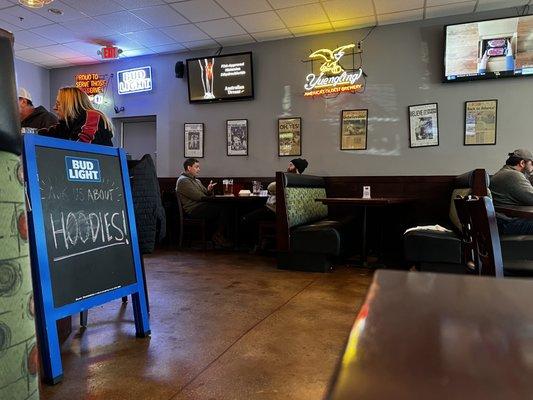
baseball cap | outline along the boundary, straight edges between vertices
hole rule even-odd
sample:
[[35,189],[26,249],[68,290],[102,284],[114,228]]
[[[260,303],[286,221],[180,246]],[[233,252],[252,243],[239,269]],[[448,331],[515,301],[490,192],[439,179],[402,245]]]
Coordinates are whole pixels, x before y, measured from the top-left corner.
[[525,160],[533,160],[533,155],[529,150],[523,149],[518,149],[516,150],[515,150],[511,153],[509,153],[509,156],[519,158]]
[[20,87],[18,91],[18,97],[21,98],[28,99],[26,100],[32,101],[32,98],[30,92],[26,89],[22,87]]

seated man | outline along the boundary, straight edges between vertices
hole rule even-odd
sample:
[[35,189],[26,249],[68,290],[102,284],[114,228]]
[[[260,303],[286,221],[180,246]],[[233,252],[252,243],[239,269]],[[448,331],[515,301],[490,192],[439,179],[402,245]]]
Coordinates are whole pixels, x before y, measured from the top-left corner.
[[[510,153],[505,165],[493,176],[490,183],[490,187],[495,207],[506,205],[525,206],[533,206],[533,187],[526,176],[533,172],[533,156],[530,151],[523,149],[518,149]],[[500,235],[521,234],[528,235],[533,234],[533,220],[529,220],[517,218],[511,218],[501,214],[497,213],[498,228]]]
[[[275,221],[276,215],[276,182],[274,181],[269,184],[267,188],[269,196],[264,207],[253,211],[242,217],[243,224],[246,224],[250,232],[250,236],[254,238],[257,236],[257,230],[260,221]],[[298,158],[290,161],[286,172],[302,174],[309,164],[306,159]]]
[[200,171],[200,165],[197,159],[189,158],[184,161],[184,171],[179,177],[176,184],[176,190],[182,205],[184,213],[188,216],[194,218],[205,219],[211,222],[215,222],[215,231],[212,238],[214,244],[223,247],[230,247],[231,243],[226,239],[223,232],[229,223],[229,218],[228,211],[220,205],[201,201],[204,196],[213,196],[213,189],[216,184],[210,181],[207,189],[197,177]]

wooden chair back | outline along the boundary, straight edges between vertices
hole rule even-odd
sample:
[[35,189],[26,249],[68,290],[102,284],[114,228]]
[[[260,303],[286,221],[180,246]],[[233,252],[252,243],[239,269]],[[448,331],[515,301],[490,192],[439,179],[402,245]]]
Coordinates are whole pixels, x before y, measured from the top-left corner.
[[179,248],[181,248],[183,243],[183,237],[184,213],[181,201],[178,193],[176,192],[175,191],[175,196],[177,204],[178,214],[179,219],[178,224],[178,244]]
[[466,241],[471,240],[471,253],[467,254],[465,259],[467,268],[479,275],[499,277],[503,277],[503,263],[500,243],[494,207],[491,199],[486,196],[470,196],[456,199],[455,200],[456,206],[461,223],[464,228],[464,237]]
[[205,250],[207,245],[206,236],[207,232],[206,221],[205,219],[187,217],[185,213],[178,193],[176,191],[175,195],[177,204],[179,218],[178,227],[179,236],[178,241],[178,245],[181,249],[183,245],[184,229],[185,226],[191,226],[195,228],[200,231],[201,240],[202,244],[202,248]]
[[290,233],[287,212],[287,207],[285,197],[285,176],[284,172],[276,172],[276,229],[277,235],[276,240],[278,252],[287,252],[290,248]]
[[474,249],[472,225],[470,217],[466,208],[466,200],[468,196],[463,197],[458,197],[454,199],[455,208],[461,225],[461,237],[462,251],[463,265],[465,265],[469,273],[477,273]]
[[488,176],[485,169],[475,169],[473,173],[472,186],[472,194],[476,196],[488,196],[488,188],[489,184],[488,180]]

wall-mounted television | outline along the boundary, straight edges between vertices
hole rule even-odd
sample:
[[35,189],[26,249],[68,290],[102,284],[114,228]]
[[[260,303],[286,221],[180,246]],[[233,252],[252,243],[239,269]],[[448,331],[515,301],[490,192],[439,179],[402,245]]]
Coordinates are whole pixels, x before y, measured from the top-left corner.
[[449,25],[445,26],[444,81],[447,82],[533,75],[533,15],[523,16]]
[[190,103],[203,102],[214,102],[253,99],[254,95],[252,53],[250,52],[232,54],[215,56],[210,56],[186,60],[187,68],[189,99]]

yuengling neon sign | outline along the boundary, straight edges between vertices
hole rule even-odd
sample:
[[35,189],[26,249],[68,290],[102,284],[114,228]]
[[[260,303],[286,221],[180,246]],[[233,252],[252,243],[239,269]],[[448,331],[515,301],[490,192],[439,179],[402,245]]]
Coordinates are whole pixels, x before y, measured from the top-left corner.
[[346,92],[353,92],[360,91],[364,85],[360,80],[363,75],[362,67],[355,70],[346,71],[339,63],[341,59],[346,53],[346,51],[354,48],[356,44],[349,44],[337,48],[333,50],[327,49],[320,49],[315,51],[308,56],[312,60],[318,59],[323,62],[319,69],[320,74],[311,73],[306,76],[306,82],[304,86],[305,91],[304,96],[314,96],[332,94]]

